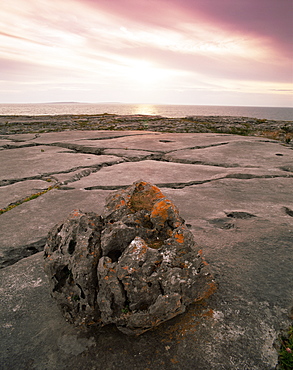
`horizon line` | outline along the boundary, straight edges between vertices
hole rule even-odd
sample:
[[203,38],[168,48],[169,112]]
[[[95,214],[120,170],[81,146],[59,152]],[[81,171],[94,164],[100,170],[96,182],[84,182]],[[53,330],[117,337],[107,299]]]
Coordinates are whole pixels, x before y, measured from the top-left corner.
[[37,105],[51,105],[49,104],[56,105],[67,104],[71,105],[76,104],[91,104],[96,105],[94,104],[100,105],[107,104],[112,105],[110,104],[117,105],[145,105],[162,106],[166,105],[175,106],[200,106],[223,107],[245,107],[250,108],[248,107],[263,108],[282,108],[293,109],[293,106],[269,106],[247,105],[228,105],[222,104],[218,105],[212,104],[185,104],[163,103],[137,103],[115,102],[91,102],[71,101],[57,101],[53,102],[28,102],[0,103],[0,105],[30,105],[28,104]]

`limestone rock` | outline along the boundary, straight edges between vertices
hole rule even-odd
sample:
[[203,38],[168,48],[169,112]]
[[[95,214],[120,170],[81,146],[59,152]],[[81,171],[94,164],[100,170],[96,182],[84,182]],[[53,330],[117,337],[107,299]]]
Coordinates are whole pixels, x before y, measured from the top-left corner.
[[104,216],[74,210],[63,223],[57,225],[50,231],[44,253],[45,261],[45,271],[49,277],[51,294],[57,301],[67,319],[76,324],[89,324],[104,325],[113,323],[124,333],[138,335],[185,311],[188,305],[206,297],[214,291],[215,285],[207,264],[196,249],[193,235],[185,226],[176,206],[162,194],[159,188],[143,181],[138,181],[128,188],[107,197]]
[[101,255],[100,238],[103,222],[101,217],[95,214],[91,213],[86,214],[79,211],[73,211],[64,222],[56,225],[49,233],[46,245],[44,250],[45,264],[45,271],[49,278],[51,294],[56,300],[60,307],[66,319],[77,324],[95,322],[99,322],[100,312],[96,303],[96,289],[98,284],[97,277],[97,264]]

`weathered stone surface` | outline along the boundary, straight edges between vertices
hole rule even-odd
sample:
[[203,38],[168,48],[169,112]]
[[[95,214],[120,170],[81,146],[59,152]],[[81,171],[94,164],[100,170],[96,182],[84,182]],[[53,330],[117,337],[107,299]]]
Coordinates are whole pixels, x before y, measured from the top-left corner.
[[40,179],[44,173],[43,169],[46,167],[46,175],[57,172],[69,172],[77,168],[82,168],[97,167],[105,163],[119,163],[120,159],[114,156],[97,156],[92,154],[76,153],[72,150],[60,149],[59,147],[51,146],[42,145],[38,146],[26,147],[7,150],[2,150],[0,154],[0,160],[2,164],[0,170],[0,185],[6,185],[22,179]]
[[124,333],[138,335],[185,311],[187,306],[211,294],[216,287],[205,261],[196,249],[193,235],[185,226],[176,206],[162,194],[159,188],[143,181],[138,181],[126,189],[108,196],[103,217],[92,213],[84,213],[74,210],[65,221],[57,225],[50,231],[44,253],[45,261],[45,269],[50,281],[51,295],[55,298],[67,320],[76,324],[97,325],[115,324]]
[[16,183],[5,186],[0,187],[0,209],[15,203],[32,195],[42,191],[48,188],[53,183],[48,183],[47,181],[41,180],[27,180],[20,183]]
[[97,280],[96,266],[100,256],[100,236],[103,223],[101,217],[92,213],[85,214],[78,211],[73,211],[65,221],[64,223],[58,224],[51,230],[45,247],[45,271],[50,278],[49,282],[52,296],[56,299],[66,319],[77,324],[82,323],[86,323],[90,320],[99,321],[99,312],[96,308],[96,304],[95,300]]
[[[293,191],[293,147],[258,137],[214,134],[153,133],[140,131],[70,131],[64,132],[15,135],[8,141],[18,145],[68,143],[88,147],[90,142],[99,149],[108,148],[128,165],[124,167],[113,162],[108,167],[84,164],[81,168],[64,170],[63,161],[55,168],[50,185],[56,181],[67,183],[59,189],[54,189],[1,215],[0,230],[0,269],[0,323],[0,370],[23,369],[109,369],[170,370],[187,369],[216,370],[255,369],[274,370],[279,358],[275,343],[280,332],[292,325],[291,311],[293,291],[292,249],[293,211],[292,195]],[[140,177],[160,187],[164,194],[178,206],[188,228],[194,235],[196,244],[204,247],[204,255],[211,265],[218,285],[217,291],[207,300],[188,307],[185,313],[174,318],[139,336],[127,337],[113,325],[84,330],[67,322],[49,293],[48,280],[44,273],[42,251],[27,258],[28,252],[35,253],[46,239],[49,230],[68,215],[74,208],[102,214],[105,198],[112,191],[131,184]],[[18,183],[2,186],[3,208],[15,199],[9,200],[23,187],[21,198],[35,193],[27,185],[28,181],[46,181],[56,156],[46,156],[39,169],[42,180],[28,180],[21,166],[16,167]],[[143,147],[159,156],[150,161],[132,161],[131,151],[143,151]],[[24,155],[28,160],[32,153],[29,147],[24,151],[6,148],[2,150],[10,152],[14,163],[12,151],[17,150],[20,164]],[[223,163],[220,149],[224,150],[235,148]],[[213,176],[221,169],[224,164],[222,177]],[[262,150],[257,154],[256,142],[261,144]],[[256,217],[241,218],[244,212]],[[201,160],[198,156],[203,150],[206,156]],[[238,167],[230,167],[237,159]],[[123,159],[116,149],[123,150]],[[244,141],[251,144],[245,148]],[[105,149],[103,154],[112,154]],[[79,151],[70,156],[79,156]],[[90,181],[82,184],[83,178]],[[255,155],[247,155],[251,150]]]

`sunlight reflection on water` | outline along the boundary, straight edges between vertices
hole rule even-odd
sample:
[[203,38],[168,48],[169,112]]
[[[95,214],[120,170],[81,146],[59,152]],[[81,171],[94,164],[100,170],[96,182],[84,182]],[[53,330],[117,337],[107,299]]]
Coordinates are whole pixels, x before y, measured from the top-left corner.
[[134,106],[133,113],[134,114],[152,115],[157,115],[159,114],[157,109],[155,105],[147,104],[139,104],[141,105]]
[[252,117],[264,119],[286,120],[291,121],[293,117],[293,108],[269,107],[222,106],[192,105],[166,105],[144,104],[114,104],[108,103],[104,104],[76,103],[62,103],[54,104],[0,104],[0,115],[46,115],[75,114],[79,115],[86,114],[91,114],[91,115],[108,113],[108,114],[131,115],[137,114],[150,115],[157,115],[165,117],[181,117],[197,115],[208,116],[233,116]]

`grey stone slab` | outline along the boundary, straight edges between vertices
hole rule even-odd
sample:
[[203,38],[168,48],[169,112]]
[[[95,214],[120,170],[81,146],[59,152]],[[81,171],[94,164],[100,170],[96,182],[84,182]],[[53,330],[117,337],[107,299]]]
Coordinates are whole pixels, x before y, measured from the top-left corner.
[[20,183],[16,183],[6,186],[0,187],[0,208],[3,208],[7,206],[11,203],[13,203],[31,195],[39,192],[48,188],[53,183],[47,181],[39,180],[28,180]]
[[128,162],[122,163],[109,167],[104,167],[99,171],[72,184],[76,188],[81,188],[116,186],[130,185],[135,181],[141,179],[154,184],[175,183],[187,183],[193,181],[205,181],[223,177],[230,173],[228,169],[218,167],[206,166],[196,166],[188,164],[162,162],[152,160],[143,160],[145,161],[133,162]]
[[170,160],[178,160],[193,163],[197,161],[214,165],[237,167],[255,167],[280,168],[293,163],[293,152],[291,147],[274,142],[268,142],[248,141],[247,139],[244,141],[240,140],[236,141],[232,141],[224,145],[198,149],[180,150],[170,153],[166,157]]
[[[2,369],[27,369],[31,368],[36,369],[58,369],[58,362],[64,366],[63,360],[59,356],[72,357],[74,350],[84,352],[90,342],[86,342],[77,339],[73,328],[70,327],[63,321],[57,308],[47,293],[47,285],[46,278],[43,272],[42,253],[40,253],[23,260],[14,266],[6,268],[0,271],[0,275],[1,285],[0,289],[1,295],[0,308],[1,325],[0,329],[1,333],[0,356]],[[47,308],[44,312],[44,304]],[[39,316],[42,311],[42,318]],[[63,334],[60,337],[58,332]]]
[[13,143],[11,140],[5,139],[0,139],[0,147],[4,147],[2,146],[7,145]]
[[7,259],[14,259],[26,252],[27,247],[36,242],[46,237],[50,228],[67,216],[73,209],[80,209],[86,211],[93,211],[100,213],[103,207],[105,198],[109,191],[91,191],[93,192],[71,190],[73,191],[65,191],[53,189],[37,198],[24,203],[9,211],[1,215],[0,234],[0,259],[3,263]]
[[[292,179],[282,178],[261,179],[257,178],[248,180],[226,179],[180,189],[162,189],[165,195],[178,205],[181,215],[194,233],[197,244],[203,247],[209,260],[213,260],[215,252],[221,254],[222,248],[231,248],[238,243],[246,242],[253,250],[256,239],[264,238],[269,234],[280,233],[280,239],[283,229],[287,235],[293,232],[293,218],[288,211],[293,209],[293,203],[292,199],[293,185]],[[246,218],[241,215],[244,213],[255,216]],[[264,245],[263,253],[266,254]],[[212,247],[206,249],[206,245]],[[221,257],[219,254],[219,262]]]
[[130,159],[131,160],[141,160],[145,158],[154,154],[154,152],[149,151],[145,151],[124,149],[105,149],[103,152],[104,154],[109,155],[113,155]]
[[77,167],[85,167],[96,166],[105,163],[120,161],[119,157],[109,156],[98,156],[90,154],[76,153],[72,151],[56,147],[46,146],[35,146],[37,147],[32,147],[16,149],[9,149],[1,151],[0,156],[1,165],[0,174],[0,179],[4,180],[13,179],[20,179],[30,177],[43,175],[43,174],[73,170]]
[[38,134],[33,134],[33,133],[31,134],[19,134],[11,135],[7,135],[7,139],[8,138],[13,141],[18,142],[24,142],[33,140],[36,136]]
[[[133,136],[137,135],[140,137],[147,134],[147,132],[137,131],[110,131],[104,130],[106,131],[100,130],[95,131],[93,130],[85,130],[79,131],[70,131],[70,135],[68,131],[57,132],[43,133],[36,134],[34,137],[28,137],[30,141],[35,143],[42,144],[48,144],[58,142],[73,142],[77,140],[80,141],[87,140],[94,141],[98,141],[106,139],[113,139],[121,137]],[[18,135],[10,135],[9,137],[13,139],[17,139]]]
[[[235,135],[213,134],[192,134],[152,133],[145,132],[143,137],[136,135],[118,138],[114,141],[110,139],[100,140],[76,140],[75,144],[94,147],[96,148],[127,149],[144,150],[164,153],[170,151],[187,148],[219,145],[227,142],[239,140],[239,136]],[[250,138],[250,141],[260,140],[256,138]]]
[[8,140],[8,139],[4,141],[1,141],[2,149],[12,148],[19,148],[33,146],[37,145],[28,141],[18,141]]
[[232,178],[267,177],[283,177],[290,176],[287,172],[276,169],[240,168],[227,168],[219,166],[202,165],[198,165],[182,163],[178,163],[150,160],[142,160],[137,162],[126,162],[117,164],[110,167],[104,167],[99,171],[81,179],[70,185],[77,189],[85,189],[90,190],[94,188],[107,188],[112,189],[118,186],[130,185],[135,181],[141,179],[150,182],[159,186],[163,186],[167,184],[171,187],[180,187],[189,186],[195,183],[205,182],[209,182],[228,177]]
[[[79,169],[75,171],[71,171],[67,173],[63,173],[55,174],[53,175],[54,179],[59,182],[61,186],[64,185],[70,184],[72,182],[77,181],[83,177],[89,176],[95,169],[93,168],[82,168],[84,169]],[[109,165],[111,163],[110,161]]]
[[283,207],[293,209],[293,183],[292,178],[283,178],[278,178],[226,179],[222,179],[211,182],[186,187],[182,189],[178,189],[162,188],[164,193],[178,206],[183,217],[189,222],[191,218],[197,219],[198,222],[210,218],[223,216],[225,212],[236,211],[244,211],[255,215],[264,219],[269,219],[277,224],[288,223],[293,223],[293,217],[288,216]]
[[[87,167],[88,168],[81,168],[77,170],[68,172],[61,173],[57,173],[52,176],[51,177],[62,185],[66,185],[79,180],[84,177],[90,176],[90,175],[98,170],[95,166],[91,168]],[[98,157],[102,159],[101,167],[102,166],[109,166],[117,164],[123,162],[128,159],[123,157],[123,158],[115,156],[114,157],[110,155],[101,155]]]

